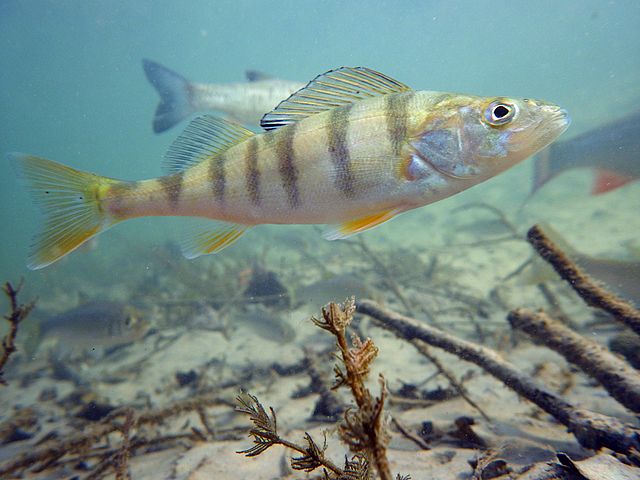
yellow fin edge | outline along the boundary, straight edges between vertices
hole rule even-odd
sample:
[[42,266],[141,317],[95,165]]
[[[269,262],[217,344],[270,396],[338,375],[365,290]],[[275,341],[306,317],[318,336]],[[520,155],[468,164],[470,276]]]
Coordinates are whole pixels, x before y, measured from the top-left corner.
[[247,228],[245,225],[230,224],[217,222],[217,226],[206,228],[194,229],[186,235],[181,245],[182,253],[186,258],[191,259],[204,255],[217,253],[233,243],[240,238]]
[[108,178],[77,170],[59,163],[32,155],[11,152],[8,157],[29,187],[35,202],[41,205],[45,218],[44,229],[35,239],[31,247],[28,268],[35,270],[48,266],[76,249],[85,242],[113,224],[101,207],[101,202],[109,186],[119,182]]
[[344,239],[364,231],[375,227],[391,219],[402,211],[398,209],[389,209],[352,220],[347,221],[335,226],[329,228],[323,235],[327,240],[333,240]]

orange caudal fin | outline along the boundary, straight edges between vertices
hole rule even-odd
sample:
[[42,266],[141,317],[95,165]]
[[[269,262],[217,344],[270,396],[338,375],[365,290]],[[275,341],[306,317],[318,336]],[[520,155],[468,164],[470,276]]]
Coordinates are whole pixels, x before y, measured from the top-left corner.
[[602,194],[619,188],[633,180],[632,178],[622,175],[618,173],[606,170],[599,169],[596,171],[596,175],[591,192],[594,195]]

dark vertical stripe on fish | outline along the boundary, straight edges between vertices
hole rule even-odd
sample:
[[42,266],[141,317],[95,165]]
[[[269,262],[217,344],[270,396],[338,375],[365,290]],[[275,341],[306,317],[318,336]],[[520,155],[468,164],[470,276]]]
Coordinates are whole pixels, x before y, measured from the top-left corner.
[[393,153],[396,155],[400,155],[403,145],[406,140],[408,119],[408,106],[414,95],[414,92],[405,92],[397,94],[390,94],[385,96],[385,116],[387,124],[387,129]]
[[158,181],[161,185],[171,207],[175,209],[178,205],[183,185],[184,177],[184,172],[178,172],[178,173],[158,178]]
[[283,187],[287,194],[288,200],[291,207],[295,208],[300,205],[300,200],[298,186],[298,171],[295,163],[294,140],[298,124],[294,123],[278,130],[274,135],[277,135],[275,146],[276,154],[278,159],[279,171],[281,178]]
[[340,191],[347,197],[353,197],[354,193],[354,178],[351,169],[351,162],[347,139],[349,123],[349,117],[352,106],[351,104],[341,108],[335,108],[330,111],[328,122],[328,148],[334,168],[335,180],[336,188]]
[[226,158],[225,154],[221,154],[210,160],[208,175],[212,190],[215,200],[221,203],[224,201],[226,182],[225,166]]
[[257,136],[249,138],[245,155],[246,171],[245,179],[246,183],[246,187],[251,201],[254,205],[260,205],[260,172],[258,166],[258,159],[257,155],[258,145]]
[[117,218],[126,218],[128,215],[131,208],[130,205],[131,196],[135,195],[137,190],[141,188],[142,182],[134,181],[121,181],[110,186],[108,193],[108,205],[98,202],[97,207],[102,214],[105,208],[108,208],[109,214]]

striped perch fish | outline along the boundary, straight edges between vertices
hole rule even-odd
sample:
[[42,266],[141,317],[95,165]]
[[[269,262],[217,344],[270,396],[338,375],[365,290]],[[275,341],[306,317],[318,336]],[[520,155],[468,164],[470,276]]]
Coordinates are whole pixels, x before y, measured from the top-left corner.
[[101,231],[123,220],[145,216],[185,216],[215,219],[207,228],[191,230],[182,246],[186,258],[218,252],[238,239],[248,228],[260,224],[331,224],[325,235],[329,240],[345,238],[378,225],[403,212],[443,199],[488,179],[540,150],[558,137],[569,125],[567,113],[555,105],[529,99],[489,98],[440,92],[414,91],[403,84],[371,69],[342,67],[319,76],[263,117],[261,125],[267,131],[257,134],[229,122],[208,116],[195,119],[171,146],[165,160],[169,175],[142,181],[122,181],[87,173],[36,156],[14,153],[9,156],[18,165],[47,216],[44,230],[34,243],[28,267],[39,270],[61,258]]

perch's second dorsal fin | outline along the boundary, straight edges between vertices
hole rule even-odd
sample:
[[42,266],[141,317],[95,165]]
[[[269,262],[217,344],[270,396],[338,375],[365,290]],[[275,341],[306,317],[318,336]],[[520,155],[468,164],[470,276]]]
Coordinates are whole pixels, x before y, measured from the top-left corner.
[[399,93],[411,90],[408,86],[376,71],[363,67],[341,67],[318,76],[307,85],[282,102],[272,111],[262,117],[261,126],[266,130],[272,130],[298,121],[306,117],[328,110],[344,106],[366,98],[394,93]]
[[179,137],[175,140],[166,153],[164,161],[164,168],[169,173],[176,173],[187,169],[203,161],[218,155],[233,146],[256,134],[239,125],[210,115],[204,115],[193,120]]

